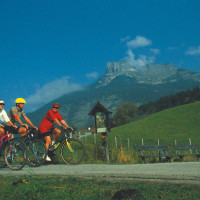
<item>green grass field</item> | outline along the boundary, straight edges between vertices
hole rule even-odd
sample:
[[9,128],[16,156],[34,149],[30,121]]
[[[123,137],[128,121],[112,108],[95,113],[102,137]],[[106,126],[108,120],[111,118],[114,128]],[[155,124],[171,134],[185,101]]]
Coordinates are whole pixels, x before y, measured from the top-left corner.
[[117,182],[104,179],[102,180],[67,177],[4,177],[0,176],[0,200],[11,200],[15,199],[26,200],[53,200],[57,199],[64,200],[110,200],[117,192],[126,199],[136,199],[157,200],[161,199],[166,200],[179,200],[177,199],[186,200],[190,199],[195,200],[200,199],[200,186],[186,185],[182,184],[177,185],[171,184],[160,184],[140,182],[134,182],[122,180]]
[[133,144],[141,144],[141,138],[144,138],[144,143],[149,144],[157,144],[157,140],[160,139],[160,144],[164,144],[172,146],[175,140],[177,141],[177,144],[187,144],[189,140],[187,139],[191,138],[192,142],[200,145],[200,102],[193,103],[168,109],[152,115],[144,119],[133,122],[116,128],[113,128],[109,134],[109,139],[112,140],[115,136],[120,137],[122,141],[129,137]]
[[[125,199],[146,199],[151,200],[166,199],[175,200],[180,199],[184,200],[193,199],[200,199],[200,186],[189,185],[148,183],[132,181],[121,181],[119,182],[106,180],[88,179],[68,177],[39,177],[35,176],[25,177],[8,177],[0,176],[0,200],[21,199],[46,199],[51,200],[55,199],[80,200],[88,200],[111,199],[117,192],[124,191],[123,195],[127,195]],[[152,115],[144,119],[133,122],[120,127],[114,128],[109,132],[107,137],[110,150],[110,157],[113,163],[138,163],[137,156],[133,146],[141,143],[143,137],[144,144],[157,144],[159,138],[160,145],[169,145],[173,154],[173,147],[175,139],[178,144],[189,144],[189,138],[191,138],[192,144],[200,145],[200,102],[196,102],[194,103],[185,105],[166,110]],[[95,136],[88,136],[86,144],[90,142],[91,145],[86,146],[88,159],[85,163],[102,163],[101,159],[94,159],[94,148],[92,142]],[[116,150],[114,142],[116,136],[118,140],[120,148]],[[130,151],[125,147],[127,143],[127,137],[130,141]],[[98,134],[97,141],[99,136]]]
[[[111,156],[111,162],[116,163],[137,163],[139,162],[137,154],[134,149],[134,145],[142,144],[142,139],[145,145],[155,145],[159,143],[161,145],[168,145],[170,149],[168,153],[174,155],[175,151],[173,147],[175,143],[180,145],[189,144],[190,139],[192,144],[200,145],[200,102],[195,102],[190,104],[179,106],[159,112],[140,120],[126,124],[122,126],[111,129],[111,132],[108,133],[107,139]],[[87,137],[87,142],[93,143],[94,136]],[[189,157],[185,159],[189,161],[191,160],[195,161],[195,158]],[[97,134],[97,141],[99,141],[100,134]],[[116,149],[115,138],[117,141],[118,149]],[[88,153],[89,157],[93,158],[92,157],[91,153]],[[93,152],[90,148],[89,152]]]

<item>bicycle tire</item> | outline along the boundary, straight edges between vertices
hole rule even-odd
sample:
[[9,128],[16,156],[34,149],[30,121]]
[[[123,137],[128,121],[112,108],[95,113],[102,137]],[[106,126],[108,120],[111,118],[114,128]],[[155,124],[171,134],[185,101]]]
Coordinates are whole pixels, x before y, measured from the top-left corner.
[[4,154],[3,156],[4,152],[3,152],[1,153],[0,154],[1,154],[0,157],[0,168],[2,168],[6,166],[5,159]]
[[[61,156],[63,160],[66,164],[73,165],[81,164],[79,163],[84,159],[85,155],[85,148],[82,142],[76,139],[70,138],[72,139],[68,139],[68,143],[67,145],[65,140],[65,142],[63,142],[61,149]],[[70,143],[70,147],[69,145]]]
[[5,150],[4,156],[6,164],[9,168],[13,170],[17,170],[21,169],[25,166],[26,162],[26,146],[22,140],[18,139],[13,139],[15,140],[12,140],[6,145]]
[[30,144],[28,146],[26,143],[27,147],[27,165],[31,166],[32,167],[37,167],[41,165],[45,162],[47,154],[47,150],[45,145],[41,140],[37,139],[32,139]]

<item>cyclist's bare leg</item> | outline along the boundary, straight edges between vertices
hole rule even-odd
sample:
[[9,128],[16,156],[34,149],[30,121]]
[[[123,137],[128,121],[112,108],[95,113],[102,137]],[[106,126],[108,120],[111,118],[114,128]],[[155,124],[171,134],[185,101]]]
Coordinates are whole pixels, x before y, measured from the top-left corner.
[[4,133],[4,129],[0,127],[0,138]]
[[27,135],[27,133],[26,128],[22,127],[20,127],[18,131],[19,135],[20,133],[22,137]]
[[47,150],[49,149],[49,146],[51,142],[51,137],[50,136],[46,136],[45,138],[44,136],[45,141],[45,145]]
[[52,140],[54,142],[58,139],[61,133],[61,131],[59,129],[55,128],[54,129],[52,132],[54,136]]

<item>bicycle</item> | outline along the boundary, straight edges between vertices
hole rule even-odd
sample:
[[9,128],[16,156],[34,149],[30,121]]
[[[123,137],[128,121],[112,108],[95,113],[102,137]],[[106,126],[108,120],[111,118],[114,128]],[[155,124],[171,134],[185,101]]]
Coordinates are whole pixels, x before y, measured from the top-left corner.
[[0,155],[2,158],[2,154],[4,159],[1,159],[0,166],[1,167],[3,167],[7,165],[10,169],[14,170],[18,170],[23,168],[25,166],[26,162],[26,147],[23,141],[19,139],[10,139],[10,134],[6,128],[5,129],[5,134],[1,137],[0,146]]
[[41,140],[37,139],[38,132],[35,128],[31,128],[29,127],[27,131],[27,136],[23,137],[25,138],[24,141],[27,147],[27,165],[31,166],[32,167],[37,167],[41,165],[45,162],[47,154],[47,150],[45,145]]
[[57,140],[54,145],[49,147],[50,152],[52,152],[52,153],[57,150],[57,149],[61,144],[61,148],[60,153],[63,161],[67,164],[72,165],[76,165],[81,163],[85,156],[85,148],[82,142],[77,139],[71,138],[70,135],[71,131],[72,133],[72,129],[70,128],[65,129],[65,127],[62,127],[60,139]]
[[4,142],[6,142],[8,138],[8,135],[5,134],[1,136],[0,141],[0,168],[2,168],[6,166],[5,160],[4,156],[1,156],[2,152],[4,145],[3,147]]

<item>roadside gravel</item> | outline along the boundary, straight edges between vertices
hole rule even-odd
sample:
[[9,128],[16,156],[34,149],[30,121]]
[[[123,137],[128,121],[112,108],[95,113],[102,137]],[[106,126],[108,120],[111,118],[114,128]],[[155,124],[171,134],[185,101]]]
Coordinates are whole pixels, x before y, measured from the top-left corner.
[[200,185],[200,162],[181,162],[177,163],[166,163],[144,164],[108,165],[109,164],[84,164],[72,166],[66,165],[54,165],[50,164],[41,166],[36,168],[33,168],[26,166],[21,170],[17,171],[10,170],[9,168],[0,168],[0,175],[5,176],[39,176],[43,175],[48,176],[69,176],[90,177],[112,179],[122,179],[131,180],[150,181],[165,182],[178,183],[182,183],[195,184]]

